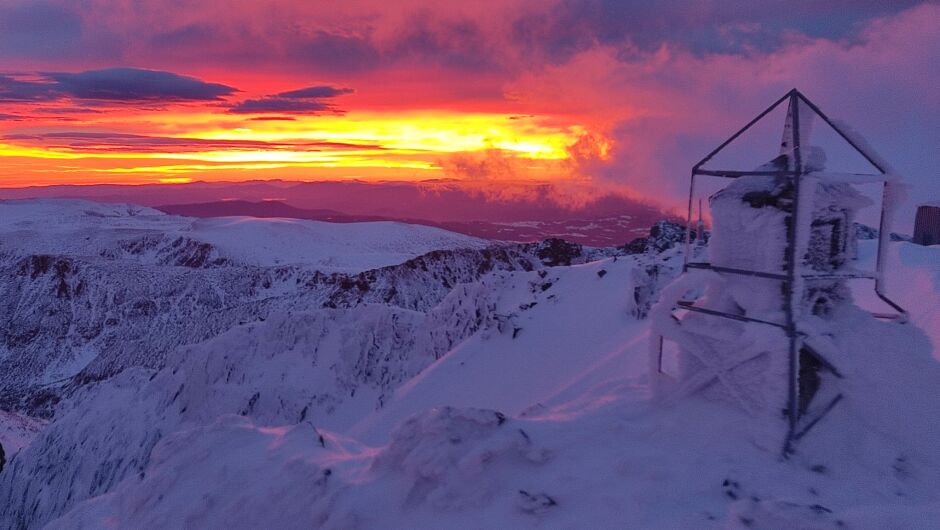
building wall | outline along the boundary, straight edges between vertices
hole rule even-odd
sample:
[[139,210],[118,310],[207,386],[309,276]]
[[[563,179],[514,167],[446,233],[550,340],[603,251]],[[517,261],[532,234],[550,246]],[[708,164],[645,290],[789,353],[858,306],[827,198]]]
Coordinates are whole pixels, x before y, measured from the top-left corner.
[[940,244],[940,206],[920,206],[916,212],[913,241],[922,245],[935,245]]

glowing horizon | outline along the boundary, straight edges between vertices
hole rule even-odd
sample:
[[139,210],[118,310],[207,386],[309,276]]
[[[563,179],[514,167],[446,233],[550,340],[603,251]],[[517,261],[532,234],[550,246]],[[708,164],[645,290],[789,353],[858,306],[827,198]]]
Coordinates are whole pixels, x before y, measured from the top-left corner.
[[[218,177],[206,173],[222,172],[231,180],[234,172],[258,170],[260,175],[295,180],[315,178],[340,178],[335,170],[344,167],[350,178],[374,178],[374,168],[387,168],[386,177],[423,179],[443,177],[443,162],[448,156],[496,151],[505,157],[526,162],[530,168],[547,167],[569,157],[568,150],[586,131],[583,125],[542,124],[535,116],[520,117],[508,114],[421,110],[415,111],[350,112],[342,115],[316,116],[280,120],[201,113],[153,112],[133,116],[143,122],[164,118],[173,124],[173,131],[154,126],[152,135],[118,132],[111,136],[100,132],[88,137],[86,127],[117,132],[126,127],[111,117],[69,123],[71,130],[56,128],[48,132],[40,125],[34,134],[20,134],[0,141],[0,185],[19,185],[24,175],[10,175],[10,163],[20,159],[45,161],[40,167],[27,169],[31,185],[57,184],[80,179],[82,183],[179,182],[184,174],[191,180],[212,180]],[[301,175],[288,171],[300,168],[329,169],[321,174]],[[546,170],[532,177],[549,179],[555,176]],[[61,171],[67,178],[50,174]]]
[[410,180],[457,179],[497,188],[501,182],[578,183],[654,198],[681,198],[690,165],[768,103],[795,86],[835,114],[843,115],[927,194],[940,166],[940,156],[929,140],[940,118],[940,108],[930,95],[940,81],[931,51],[939,47],[940,6],[929,2],[864,3],[851,10],[809,2],[797,17],[781,18],[779,8],[735,1],[698,6],[692,18],[683,6],[630,5],[592,0],[556,0],[535,4],[519,0],[492,0],[465,6],[409,0],[394,10],[376,0],[358,0],[327,10],[318,2],[185,3],[174,9],[159,5],[90,0],[80,8],[65,0],[13,0],[0,6],[0,187],[66,184],[125,184],[265,180]]

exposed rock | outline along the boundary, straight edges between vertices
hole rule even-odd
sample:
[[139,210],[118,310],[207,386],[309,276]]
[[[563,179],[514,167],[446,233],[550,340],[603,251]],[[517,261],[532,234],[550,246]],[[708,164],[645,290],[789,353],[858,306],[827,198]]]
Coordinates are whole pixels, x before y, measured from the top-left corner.
[[[650,236],[635,239],[623,247],[624,251],[629,254],[636,254],[648,252],[658,253],[670,249],[683,242],[685,238],[685,226],[678,223],[666,220],[662,220],[655,223],[650,229]],[[696,241],[698,237],[694,228],[691,232],[691,240]],[[707,244],[710,235],[708,231],[704,231],[704,240]]]

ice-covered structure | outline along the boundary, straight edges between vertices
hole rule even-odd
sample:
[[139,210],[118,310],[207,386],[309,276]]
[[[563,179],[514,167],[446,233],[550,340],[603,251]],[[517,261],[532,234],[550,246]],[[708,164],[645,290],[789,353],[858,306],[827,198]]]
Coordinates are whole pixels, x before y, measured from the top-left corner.
[[[771,418],[767,423],[785,439],[784,454],[843,398],[838,381],[844,376],[830,359],[844,360],[846,356],[834,351],[833,335],[844,329],[839,323],[846,308],[854,307],[848,279],[874,280],[874,293],[894,312],[875,316],[904,320],[904,311],[881,292],[882,247],[886,245],[885,209],[893,203],[898,183],[885,164],[845,127],[830,120],[795,88],[702,160],[692,170],[688,227],[691,223],[697,177],[718,177],[732,182],[709,197],[712,231],[706,262],[687,237],[684,274],[665,290],[654,313],[650,354],[651,381],[655,394],[664,399],[677,399],[694,393],[730,402],[757,416]],[[784,102],[787,109],[779,155],[755,169],[711,168],[714,159]],[[875,271],[861,271],[852,267],[856,213],[875,202],[857,189],[859,184],[882,185],[881,239]],[[875,170],[868,173],[838,173],[828,170],[825,149],[809,143],[813,121],[819,121]]]

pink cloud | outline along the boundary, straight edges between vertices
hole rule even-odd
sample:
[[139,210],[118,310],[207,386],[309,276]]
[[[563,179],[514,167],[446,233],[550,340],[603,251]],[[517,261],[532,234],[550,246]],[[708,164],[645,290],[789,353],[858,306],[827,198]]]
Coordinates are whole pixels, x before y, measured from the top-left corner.
[[609,160],[580,156],[577,170],[602,184],[625,185],[647,196],[664,198],[667,203],[678,204],[684,196],[690,167],[715,146],[790,88],[797,87],[829,113],[850,123],[912,182],[916,195],[940,194],[936,179],[940,161],[935,139],[940,123],[940,105],[935,98],[940,72],[935,66],[936,50],[940,49],[940,5],[925,5],[868,24],[851,43],[807,38],[796,39],[775,52],[746,55],[699,55],[669,46],[622,61],[622,50],[614,47],[598,47],[574,56],[570,62],[520,77],[507,88],[534,113],[554,106],[586,117],[614,142]]

